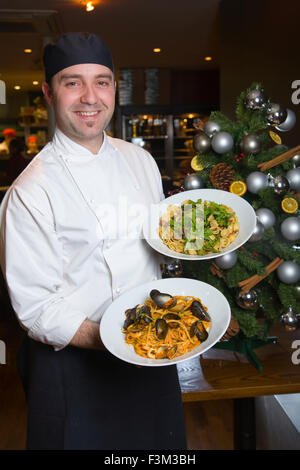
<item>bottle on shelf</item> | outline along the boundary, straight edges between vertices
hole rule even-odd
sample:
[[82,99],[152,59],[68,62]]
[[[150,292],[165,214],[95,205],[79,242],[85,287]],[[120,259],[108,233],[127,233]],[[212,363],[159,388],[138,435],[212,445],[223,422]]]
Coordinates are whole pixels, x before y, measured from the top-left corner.
[[164,117],[162,119],[161,131],[161,135],[166,136],[167,136],[167,119],[168,118]]
[[154,132],[154,127],[153,116],[151,115],[148,116],[147,125],[147,135],[150,136],[148,137],[153,136]]
[[156,115],[153,120],[153,135],[157,137],[161,135],[160,122],[160,120],[159,115]]

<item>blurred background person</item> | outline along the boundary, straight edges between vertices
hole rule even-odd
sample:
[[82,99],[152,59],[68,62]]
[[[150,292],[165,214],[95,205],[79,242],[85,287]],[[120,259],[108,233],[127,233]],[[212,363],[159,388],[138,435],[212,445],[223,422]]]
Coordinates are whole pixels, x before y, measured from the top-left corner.
[[3,133],[4,139],[2,143],[0,143],[0,153],[9,153],[9,145],[12,139],[16,138],[16,133],[15,129],[11,129],[7,128],[8,129],[4,129],[2,133]]
[[37,135],[36,137],[35,135],[30,135],[27,140],[27,146],[26,155],[31,158],[39,152]]
[[8,185],[12,184],[12,183],[25,168],[29,162],[24,159],[25,144],[23,139],[19,138],[15,138],[10,141],[9,146],[9,154],[10,156],[7,165],[7,179]]

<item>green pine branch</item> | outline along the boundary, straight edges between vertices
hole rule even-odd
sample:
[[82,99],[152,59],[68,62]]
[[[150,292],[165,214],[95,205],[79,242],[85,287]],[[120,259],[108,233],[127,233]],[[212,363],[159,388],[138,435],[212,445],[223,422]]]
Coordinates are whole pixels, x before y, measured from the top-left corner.
[[280,283],[278,289],[278,295],[281,303],[285,310],[287,310],[290,305],[292,306],[295,311],[295,312],[300,313],[300,300],[296,298],[296,296],[294,286],[285,284],[284,283]]

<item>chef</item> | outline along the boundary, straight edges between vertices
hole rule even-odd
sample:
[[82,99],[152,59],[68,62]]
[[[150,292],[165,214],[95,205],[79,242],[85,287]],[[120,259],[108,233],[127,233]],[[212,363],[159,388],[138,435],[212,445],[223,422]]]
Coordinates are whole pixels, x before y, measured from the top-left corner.
[[159,258],[141,236],[142,222],[141,214],[163,198],[161,178],[154,159],[142,148],[109,136],[105,132],[114,111],[116,85],[111,53],[100,37],[94,34],[69,33],[61,37],[56,44],[47,45],[44,51],[45,81],[42,88],[49,105],[53,107],[57,126],[53,139],[33,159],[8,190],[1,206],[1,265],[15,313],[26,334],[18,355],[18,366],[26,393],[28,408],[27,449],[186,449],[183,411],[176,367],[137,367],[117,359],[106,350],[99,336],[99,323],[105,310],[118,296],[140,284],[160,278]]

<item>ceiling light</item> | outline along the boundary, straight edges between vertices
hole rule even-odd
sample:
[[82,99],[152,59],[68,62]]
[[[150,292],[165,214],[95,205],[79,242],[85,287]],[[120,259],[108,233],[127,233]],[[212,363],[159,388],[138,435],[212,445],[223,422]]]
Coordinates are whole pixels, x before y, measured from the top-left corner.
[[19,90],[22,88],[18,85],[15,85],[14,88],[15,90]]
[[154,48],[153,51],[155,53],[160,53],[161,51],[161,49],[159,48]]
[[206,61],[211,61],[212,59],[212,57],[208,56],[207,56],[203,59]]
[[26,48],[25,50],[24,48],[24,53],[30,54],[31,52],[32,54],[32,49],[28,48]]
[[86,5],[86,11],[88,12],[93,11],[95,7],[94,8],[93,2],[88,2]]
[[38,85],[40,83],[36,80],[35,80],[31,83],[34,85]]

